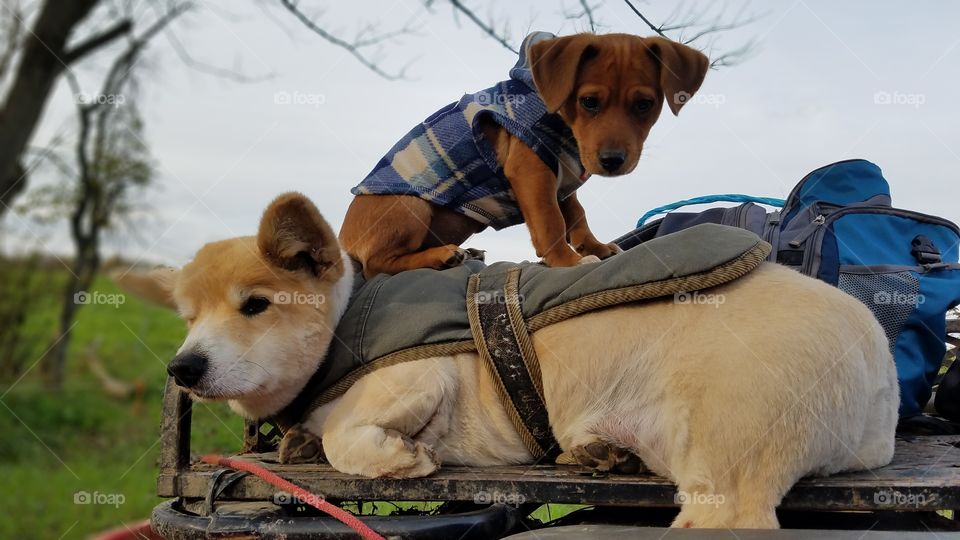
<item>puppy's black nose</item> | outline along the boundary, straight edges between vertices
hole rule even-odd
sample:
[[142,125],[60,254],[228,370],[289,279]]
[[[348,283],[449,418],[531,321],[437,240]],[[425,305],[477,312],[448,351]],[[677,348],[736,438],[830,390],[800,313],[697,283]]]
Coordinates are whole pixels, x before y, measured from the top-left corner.
[[186,352],[178,355],[169,363],[167,371],[169,375],[173,377],[178,385],[186,388],[190,388],[197,384],[206,372],[208,364],[207,356],[193,352]]
[[609,173],[613,173],[620,169],[620,167],[625,163],[625,153],[621,151],[604,151],[599,154],[599,161],[604,170]]

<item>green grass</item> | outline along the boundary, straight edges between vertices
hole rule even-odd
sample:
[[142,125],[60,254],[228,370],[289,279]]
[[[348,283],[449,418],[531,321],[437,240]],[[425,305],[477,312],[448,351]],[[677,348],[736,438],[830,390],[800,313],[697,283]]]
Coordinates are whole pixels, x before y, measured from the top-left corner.
[[[160,501],[155,495],[161,398],[165,377],[165,364],[183,339],[184,325],[171,313],[126,296],[123,306],[87,305],[79,313],[70,350],[65,391],[52,395],[41,384],[39,366],[34,366],[18,381],[4,381],[0,388],[0,504],[5,517],[0,519],[0,538],[83,538],[95,531],[148,518],[153,507]],[[236,451],[241,446],[242,420],[222,405],[195,407],[193,447],[196,451]],[[96,337],[99,359],[111,374],[126,381],[143,381],[144,388],[142,400],[119,400],[106,396],[87,367],[83,357]],[[34,336],[48,336],[31,344],[29,368],[53,339],[57,308],[54,295],[32,308],[26,324]],[[96,494],[102,504],[75,504],[76,493]],[[108,280],[98,280],[93,289],[108,294],[119,292]],[[59,290],[63,277],[51,272],[49,286]]]

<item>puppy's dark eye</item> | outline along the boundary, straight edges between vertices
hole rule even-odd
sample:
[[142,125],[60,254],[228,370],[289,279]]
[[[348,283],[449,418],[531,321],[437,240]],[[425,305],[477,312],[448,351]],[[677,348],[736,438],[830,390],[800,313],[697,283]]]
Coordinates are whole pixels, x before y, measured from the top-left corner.
[[648,99],[642,99],[634,102],[634,111],[638,114],[644,114],[648,112],[652,109],[653,105],[653,101]]
[[263,297],[249,297],[240,308],[241,313],[246,316],[254,316],[266,310],[270,306],[270,301]]
[[600,106],[600,101],[597,97],[593,96],[584,96],[579,98],[579,102],[582,108],[587,111],[593,113],[599,112]]

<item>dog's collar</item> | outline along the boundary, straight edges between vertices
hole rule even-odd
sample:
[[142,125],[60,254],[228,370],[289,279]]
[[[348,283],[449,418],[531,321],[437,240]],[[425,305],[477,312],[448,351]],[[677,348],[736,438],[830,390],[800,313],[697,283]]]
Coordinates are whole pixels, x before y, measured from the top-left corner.
[[[268,418],[274,424],[284,433],[290,428],[302,421],[307,414],[316,395],[315,389],[326,379],[329,374],[332,364],[321,359],[317,368],[306,383],[303,388],[293,400],[279,411]],[[356,258],[348,257],[353,273],[353,285],[350,297],[346,302],[347,306],[366,282],[364,278],[362,265]],[[332,339],[337,339],[335,334]]]

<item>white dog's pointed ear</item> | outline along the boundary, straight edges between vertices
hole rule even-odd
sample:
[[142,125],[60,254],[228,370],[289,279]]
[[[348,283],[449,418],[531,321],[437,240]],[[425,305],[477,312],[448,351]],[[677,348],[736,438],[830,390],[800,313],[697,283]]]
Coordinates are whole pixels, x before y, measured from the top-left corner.
[[344,272],[344,263],[336,235],[312,202],[305,196],[299,193],[292,192],[280,195],[266,209],[262,217],[257,237],[258,248],[269,263],[284,269],[294,271],[307,271],[314,275],[332,279],[339,278]]
[[177,307],[172,294],[180,275],[180,270],[168,267],[161,267],[148,272],[128,271],[123,272],[115,271],[110,273],[110,278],[125,292],[152,303],[175,310]]

